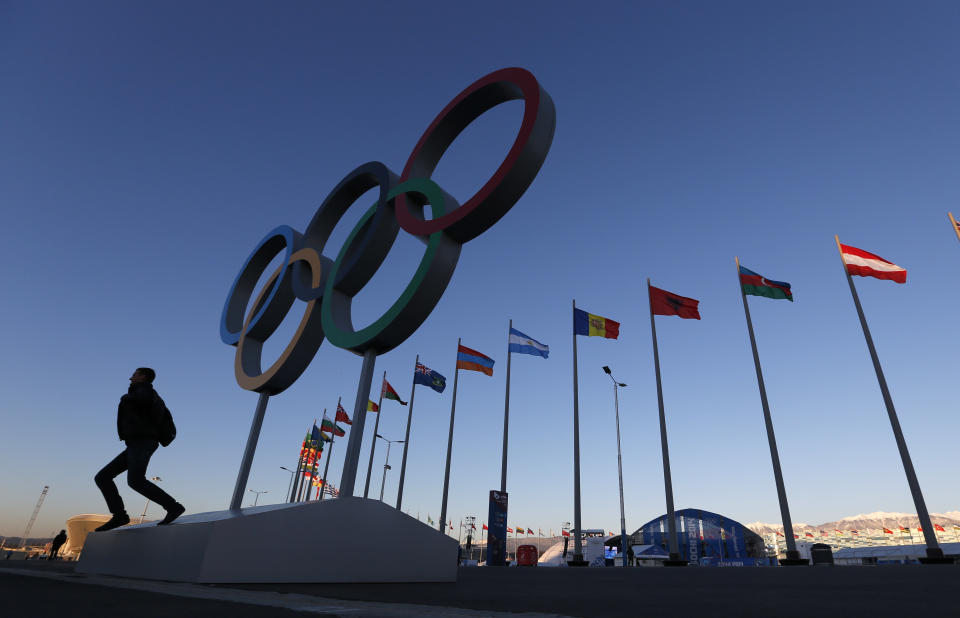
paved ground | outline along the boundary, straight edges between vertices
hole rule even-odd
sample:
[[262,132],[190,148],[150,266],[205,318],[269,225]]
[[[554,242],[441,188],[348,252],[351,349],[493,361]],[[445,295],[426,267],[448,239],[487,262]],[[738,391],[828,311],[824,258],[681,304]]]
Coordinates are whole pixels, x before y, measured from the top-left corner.
[[[70,564],[0,563],[0,609],[4,615],[60,616],[64,607],[72,608],[68,615],[114,616],[227,615],[234,617],[289,616],[293,611],[329,615],[356,616],[488,616],[509,612],[572,616],[791,616],[902,616],[923,613],[945,616],[960,615],[960,598],[957,594],[960,568],[953,566],[912,566],[769,568],[505,569],[463,568],[456,584],[378,584],[322,585],[313,584],[205,586],[74,575]],[[89,614],[77,613],[77,607],[92,608]]]

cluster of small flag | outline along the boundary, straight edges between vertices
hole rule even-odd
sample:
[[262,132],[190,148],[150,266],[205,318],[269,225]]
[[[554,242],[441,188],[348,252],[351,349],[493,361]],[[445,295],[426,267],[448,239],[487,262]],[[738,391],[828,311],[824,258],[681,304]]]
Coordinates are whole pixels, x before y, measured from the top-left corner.
[[[352,420],[338,400],[334,421],[327,418],[325,413],[318,428],[315,421],[312,430],[308,432],[302,444],[298,468],[306,479],[313,478],[313,484],[317,487],[322,486],[322,480],[317,477],[317,470],[325,443],[333,441],[333,437],[345,437],[345,430],[336,423],[342,423],[352,425]],[[403,405],[408,405],[405,401],[401,400],[393,387],[384,379],[382,386],[382,396],[387,399],[392,399]],[[379,412],[380,406],[372,400],[368,400],[367,410],[371,412]]]
[[[912,535],[910,528],[902,526],[898,526],[900,534],[908,534]],[[935,531],[940,532],[946,532],[946,530],[941,524],[934,524]],[[860,530],[852,529],[846,532],[853,536],[860,536]],[[896,534],[893,530],[882,526],[882,532],[885,534]],[[835,529],[834,532],[836,536],[845,536],[844,530]],[[829,536],[828,531],[823,530],[819,530],[820,535],[825,537]],[[814,534],[808,531],[804,533],[805,537],[815,538]],[[960,531],[960,525],[953,524],[953,531]],[[783,533],[779,531],[775,531],[776,536],[784,537]],[[922,527],[918,525],[917,532],[923,533]],[[794,538],[799,539],[801,535],[793,534]]]

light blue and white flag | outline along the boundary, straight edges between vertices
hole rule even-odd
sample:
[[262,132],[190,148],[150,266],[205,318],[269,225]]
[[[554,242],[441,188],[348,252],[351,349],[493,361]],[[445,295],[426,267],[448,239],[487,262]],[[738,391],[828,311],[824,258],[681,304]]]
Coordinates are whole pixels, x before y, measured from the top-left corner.
[[509,352],[528,354],[541,356],[547,358],[549,354],[549,346],[541,343],[529,337],[523,333],[515,329],[511,328],[509,334]]

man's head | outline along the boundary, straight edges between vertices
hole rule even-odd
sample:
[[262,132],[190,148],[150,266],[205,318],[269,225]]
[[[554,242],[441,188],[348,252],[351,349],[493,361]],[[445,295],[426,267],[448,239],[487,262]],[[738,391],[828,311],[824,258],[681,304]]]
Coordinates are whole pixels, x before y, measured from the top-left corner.
[[130,379],[131,384],[138,383],[144,383],[151,384],[155,378],[156,374],[153,369],[145,367],[141,367],[136,369]]

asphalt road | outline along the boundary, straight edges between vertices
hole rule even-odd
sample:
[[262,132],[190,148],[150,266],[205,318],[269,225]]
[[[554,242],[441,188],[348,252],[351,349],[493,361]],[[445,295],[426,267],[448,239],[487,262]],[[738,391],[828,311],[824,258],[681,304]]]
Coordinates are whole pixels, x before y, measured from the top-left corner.
[[[208,586],[146,582],[116,578],[91,578],[73,574],[69,564],[20,563],[15,566],[60,579],[31,578],[3,572],[12,565],[0,563],[0,590],[4,615],[150,616],[197,615],[244,617],[293,615],[288,607],[327,615],[402,616],[490,615],[493,611],[595,617],[612,616],[803,616],[908,616],[923,613],[940,616],[960,616],[956,582],[960,573],[958,566],[895,566],[851,567],[570,569],[566,568],[462,568],[455,584],[291,584]],[[223,596],[218,600],[182,597],[194,594]],[[99,585],[104,581],[128,587],[121,589]],[[339,608],[331,600],[343,600]],[[274,604],[257,607],[249,603]]]
[[240,603],[180,597],[128,589],[71,583],[30,576],[12,575],[0,569],[0,613],[9,618],[31,617],[42,618],[76,617],[81,618],[162,618],[200,616],[242,618],[302,618],[304,614],[293,610]]
[[957,566],[888,565],[867,567],[617,568],[461,568],[457,584],[351,584],[347,585],[295,584],[241,587],[247,589],[265,589],[345,599],[360,599],[399,603],[416,603],[508,612],[541,612],[583,617],[690,616],[820,617],[825,616],[910,616],[922,611],[941,616],[960,616],[960,597],[957,593],[960,570]]

